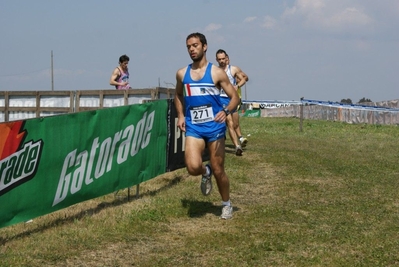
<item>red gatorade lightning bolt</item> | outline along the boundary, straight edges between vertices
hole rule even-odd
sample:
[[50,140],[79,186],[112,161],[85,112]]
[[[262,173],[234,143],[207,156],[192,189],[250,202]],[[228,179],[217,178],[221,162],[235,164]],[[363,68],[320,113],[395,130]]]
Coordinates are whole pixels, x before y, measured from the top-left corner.
[[0,126],[0,160],[1,160],[11,155],[17,151],[21,144],[21,143],[24,139],[24,137],[26,133],[26,131],[20,132],[21,129],[24,123],[23,121],[15,121],[17,122],[1,123]]

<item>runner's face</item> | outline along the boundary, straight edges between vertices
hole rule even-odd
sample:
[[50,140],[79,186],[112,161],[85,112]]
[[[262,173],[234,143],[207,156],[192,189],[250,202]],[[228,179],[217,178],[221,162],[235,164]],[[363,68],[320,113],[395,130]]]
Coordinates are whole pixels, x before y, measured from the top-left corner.
[[194,62],[198,62],[199,61],[203,58],[204,54],[204,52],[206,49],[206,45],[202,45],[198,37],[193,37],[189,39],[188,39],[186,43],[188,52],[191,58]]
[[218,63],[221,68],[225,68],[227,65],[228,59],[224,53],[220,53],[216,55],[216,59]]
[[120,62],[120,66],[125,72],[128,68],[128,65],[129,61],[125,61],[121,63]]

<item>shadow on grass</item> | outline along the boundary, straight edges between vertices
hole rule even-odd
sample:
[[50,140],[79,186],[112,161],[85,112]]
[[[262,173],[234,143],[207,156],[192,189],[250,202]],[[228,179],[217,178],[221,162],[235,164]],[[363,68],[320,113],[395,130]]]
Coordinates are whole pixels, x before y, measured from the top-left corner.
[[209,213],[211,213],[218,216],[221,212],[221,208],[222,207],[213,205],[211,202],[205,201],[199,201],[187,199],[182,199],[181,202],[183,207],[187,209],[188,210],[187,212],[189,216],[193,218],[197,217],[201,217]]
[[235,154],[236,150],[235,151],[235,146],[232,144],[226,144],[225,147],[225,153],[228,154]]
[[[182,176],[177,176],[161,187],[155,190],[147,191],[141,194],[137,197],[136,195],[128,195],[118,196],[118,191],[114,193],[114,200],[109,202],[103,202],[99,203],[96,207],[83,210],[73,215],[66,215],[62,218],[58,218],[47,223],[39,224],[36,228],[27,230],[10,237],[4,238],[0,236],[0,246],[4,245],[8,242],[17,239],[26,237],[34,233],[39,233],[45,231],[50,228],[70,224],[77,220],[83,219],[85,217],[94,215],[108,208],[116,207],[121,205],[132,200],[138,199],[143,196],[155,196],[160,192],[168,189],[174,186],[180,182],[184,177]],[[132,188],[136,186],[130,187]]]
[[[183,207],[189,210],[187,212],[189,216],[189,217],[194,218],[202,217],[210,213],[216,216],[220,216],[221,215],[222,207],[221,205],[215,205],[208,201],[200,201],[188,199],[182,199],[181,202]],[[238,207],[233,207],[234,212],[238,211]]]
[[226,151],[230,150],[234,150],[235,152],[235,145],[233,144],[225,144],[225,147]]

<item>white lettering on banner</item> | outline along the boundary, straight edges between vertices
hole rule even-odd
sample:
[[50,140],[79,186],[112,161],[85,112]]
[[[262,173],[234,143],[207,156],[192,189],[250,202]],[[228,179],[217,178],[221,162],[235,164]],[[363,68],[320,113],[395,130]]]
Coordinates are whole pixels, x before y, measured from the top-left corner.
[[174,144],[174,152],[176,155],[177,151],[177,146],[178,142],[177,142],[180,137],[182,138],[182,151],[185,151],[185,143],[186,137],[185,139],[185,134],[182,134],[182,132],[178,126],[177,125],[178,118],[175,118],[175,132],[174,137],[175,135]]
[[108,158],[110,154],[110,148],[112,140],[111,138],[107,138],[101,145],[100,148],[100,152],[98,158],[97,164],[95,169],[95,173],[94,177],[97,178],[102,176],[105,172],[105,166],[106,168]]
[[[90,151],[84,150],[77,155],[77,149],[72,151],[65,157],[55,197],[53,203],[54,206],[61,202],[67,197],[68,193],[73,194],[81,190],[84,185],[88,185],[94,182],[94,179],[99,179],[107,172],[111,171],[113,155],[117,152],[117,157],[116,162],[119,166],[127,160],[129,155],[133,157],[142,149],[146,148],[149,144],[151,139],[151,132],[154,123],[155,111],[152,111],[148,116],[146,111],[136,126],[130,125],[124,129],[115,133],[113,137],[109,137],[100,142],[99,137],[94,138]],[[95,168],[93,174],[93,165]]]
[[122,130],[116,133],[115,133],[112,144],[110,153],[109,154],[107,169],[107,173],[108,172],[111,170],[112,166],[112,158],[115,152],[115,150],[116,146],[121,139],[122,134]]
[[81,189],[83,182],[85,175],[84,177],[86,163],[88,158],[88,154],[87,151],[84,151],[77,156],[77,163],[80,163],[80,166],[75,170],[72,180],[73,178],[72,182],[71,193],[73,194],[77,192]]
[[260,116],[260,112],[258,111],[258,112],[250,113],[246,116],[248,117],[259,117]]
[[[144,119],[142,119],[137,123],[134,137],[133,141],[131,144],[130,154],[132,157],[136,155],[138,153],[139,149],[142,144],[143,134],[144,129],[145,117],[142,118]],[[146,114],[145,115],[146,117]]]
[[5,158],[0,161],[0,195],[1,195],[11,188],[10,187],[17,183],[20,183],[31,178],[37,170],[43,143],[42,141],[35,142],[29,141],[31,142],[25,143],[23,148],[15,153]]

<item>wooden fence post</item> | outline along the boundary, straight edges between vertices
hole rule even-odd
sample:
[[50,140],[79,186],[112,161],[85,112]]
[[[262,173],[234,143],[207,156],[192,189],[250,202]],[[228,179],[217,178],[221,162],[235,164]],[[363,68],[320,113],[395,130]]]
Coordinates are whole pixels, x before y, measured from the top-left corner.
[[9,108],[9,93],[7,90],[5,93],[5,111],[4,109],[5,122],[8,122],[9,120],[9,111],[10,113]]
[[[303,130],[303,103],[301,103],[300,106],[300,122],[299,129],[301,133]],[[301,99],[301,102],[304,98],[305,97],[301,97],[300,101]]]

